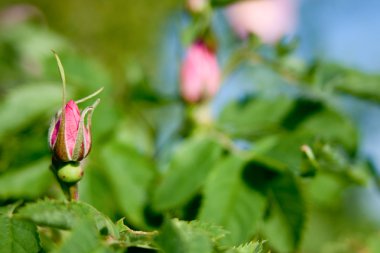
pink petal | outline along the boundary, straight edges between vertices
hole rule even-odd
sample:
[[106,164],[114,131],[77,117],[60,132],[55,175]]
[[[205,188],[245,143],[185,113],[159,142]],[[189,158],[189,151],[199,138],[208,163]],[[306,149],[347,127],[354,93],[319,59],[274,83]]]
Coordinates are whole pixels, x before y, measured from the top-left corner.
[[215,54],[210,50],[201,42],[197,42],[190,47],[187,52],[184,60],[181,67],[181,93],[185,100],[189,102],[197,102],[205,95],[213,96],[219,87],[220,79],[220,73],[219,68]]
[[50,146],[52,150],[53,148],[57,138],[60,124],[60,120],[59,119],[56,123],[52,133],[50,141]]
[[65,109],[65,138],[67,148],[71,156],[75,145],[80,119],[80,112],[78,107],[73,100],[71,100],[66,104]]
[[219,89],[221,79],[221,75],[217,60],[214,54],[213,55],[210,51],[206,51],[205,53],[207,58],[208,58],[204,67],[205,83],[206,86],[204,90],[205,90],[207,96],[211,97],[215,95]]
[[264,43],[273,43],[286,34],[290,32],[295,28],[296,20],[296,12],[298,0],[252,0],[250,1],[242,1],[232,5],[227,8],[227,16],[233,29],[240,37],[245,38],[250,33],[254,33],[260,37]]

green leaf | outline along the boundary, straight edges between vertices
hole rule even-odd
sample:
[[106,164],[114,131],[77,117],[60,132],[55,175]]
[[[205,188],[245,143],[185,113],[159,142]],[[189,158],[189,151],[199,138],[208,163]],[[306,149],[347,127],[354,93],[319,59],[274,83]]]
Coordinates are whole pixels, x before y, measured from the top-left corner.
[[63,234],[60,229],[48,227],[38,227],[38,231],[40,243],[41,248],[42,248],[41,252],[53,252],[57,247],[62,240],[62,236]]
[[286,173],[274,179],[270,184],[268,194],[270,205],[269,217],[265,220],[264,229],[264,233],[270,244],[276,249],[282,252],[291,252],[297,249],[300,243],[306,220],[306,203],[296,180],[291,174]]
[[268,138],[270,140],[270,144],[263,150],[258,150],[259,154],[264,156],[269,157],[273,160],[284,166],[292,172],[299,173],[301,169],[300,166],[303,160],[303,154],[301,151],[301,146],[307,144],[313,143],[314,137],[307,132],[303,131],[295,131],[290,133],[285,133],[274,136],[260,140],[261,142],[265,142]]
[[116,241],[114,243],[119,245],[123,247],[136,247],[149,249],[153,249],[154,247],[154,238],[159,234],[155,231],[149,232],[140,231],[136,231],[131,229],[123,223],[124,218],[118,221],[116,225],[120,235],[119,239]]
[[337,175],[321,171],[316,175],[310,183],[308,187],[308,196],[311,202],[315,205],[333,210],[339,208],[344,190],[348,185],[342,180],[342,178]]
[[243,176],[245,184],[249,187],[260,192],[266,196],[269,205],[266,214],[262,229],[265,237],[273,247],[281,252],[293,252],[299,245],[306,218],[306,207],[304,198],[295,176],[288,171],[282,169],[275,164],[264,162],[266,159],[262,159],[257,160],[254,158],[244,165]]
[[0,249],[2,253],[30,253],[39,252],[40,249],[38,235],[36,226],[32,223],[27,221],[15,219],[2,214],[0,217],[0,229],[1,233],[0,240]]
[[22,204],[22,201],[17,201],[17,202],[4,206],[0,206],[0,215],[11,216],[12,216],[12,215],[14,211],[18,206]]
[[368,74],[357,71],[358,70],[342,69],[340,66],[335,68],[329,68],[334,72],[336,76],[331,82],[337,91],[349,94],[363,99],[370,100],[380,103],[380,92],[379,88],[380,76],[378,75]]
[[135,149],[142,154],[150,155],[154,154],[154,140],[149,128],[146,122],[142,121],[141,118],[135,117],[129,115],[122,120],[121,119],[118,126],[115,130],[116,137],[119,142],[125,145]]
[[[267,156],[285,165],[291,170],[297,173],[300,173],[303,156],[301,149],[301,145],[311,145],[318,140],[321,140],[328,143],[333,143],[347,148],[351,153],[355,151],[357,144],[357,131],[351,121],[337,112],[331,109],[318,110],[318,104],[312,105],[309,104],[309,113],[296,123],[295,122],[296,115],[293,117],[287,116],[287,124],[284,120],[283,124],[288,128],[293,131],[270,136],[262,139],[255,143],[255,147],[260,147],[264,143],[269,143],[263,151],[259,149],[254,151]],[[291,115],[300,110],[294,111],[292,111]],[[313,115],[307,115],[311,113]]]
[[352,151],[356,149],[357,144],[358,140],[358,134],[357,130],[352,122],[347,118],[335,111],[330,109],[319,112],[314,116],[309,118],[299,126],[298,130],[308,132],[312,135],[318,138],[328,141],[341,144],[345,146],[348,150]]
[[235,136],[242,137],[253,137],[279,130],[280,128],[280,124],[284,119],[292,108],[293,104],[292,100],[286,97],[278,97],[274,99],[265,99],[259,98],[250,100],[242,103],[234,102],[225,107],[218,120],[218,126],[222,129]]
[[8,93],[4,101],[0,106],[0,141],[2,141],[6,133],[21,129],[26,125],[29,124],[38,117],[45,114],[47,112],[51,112],[52,108],[56,108],[59,104],[61,100],[61,86],[58,84],[26,84],[15,89]]
[[230,156],[219,162],[215,167],[208,177],[204,191],[205,196],[201,208],[199,220],[220,225],[230,232],[227,236],[225,242],[229,245],[234,245],[245,242],[251,238],[257,231],[259,223],[264,213],[266,202],[265,198],[257,191],[248,187],[242,180],[242,176],[244,160],[235,156]]
[[225,237],[228,233],[225,229],[220,226],[211,223],[203,222],[202,222],[198,220],[193,220],[188,224],[195,228],[202,230],[205,234],[209,235],[208,236],[214,244],[220,243],[218,242]]
[[80,200],[93,206],[98,210],[110,217],[115,217],[117,206],[113,198],[110,198],[110,191],[111,185],[108,179],[101,163],[97,160],[92,158],[96,158],[96,154],[92,153],[90,157],[88,157],[86,161],[87,161],[85,175],[80,182],[79,191]]
[[159,235],[156,240],[157,244],[162,251],[168,253],[178,253],[176,252],[187,253],[212,252],[213,246],[212,242],[205,231],[196,225],[175,219],[171,220],[167,220],[164,224]]
[[237,246],[227,250],[226,253],[261,253],[263,250],[263,242],[249,242],[249,243]]
[[147,227],[143,213],[148,200],[148,189],[152,181],[155,172],[153,167],[153,163],[146,157],[138,153],[133,149],[117,143],[110,143],[103,149],[102,158],[104,166],[104,172],[107,176],[111,184],[112,189],[112,193],[124,216],[126,216],[129,222],[138,227]]
[[165,210],[181,206],[191,199],[199,190],[203,184],[209,172],[221,155],[221,147],[216,143],[208,138],[199,137],[197,138],[190,139],[182,144],[176,151],[171,159],[168,171],[163,176],[162,180],[155,191],[153,197],[153,204],[155,209],[160,210]]
[[98,232],[96,228],[92,222],[86,219],[79,222],[74,226],[70,235],[56,251],[53,252],[60,253],[90,253],[95,252],[99,253],[104,252],[112,252],[111,250],[107,250],[103,244],[102,245],[101,239]]
[[[24,23],[14,26],[1,34],[16,48],[18,55],[29,62],[33,64],[33,70],[29,70],[29,72],[35,72],[37,67],[37,69],[42,68],[41,64],[46,58],[50,58],[52,55],[49,49],[62,50],[67,50],[68,46],[67,41],[63,38],[49,30],[44,29],[29,22],[22,22]],[[37,74],[33,73],[33,77]]]
[[34,198],[39,196],[45,192],[55,179],[54,179],[53,175],[49,169],[50,159],[45,158],[30,164],[22,168],[13,170],[7,173],[0,175],[0,199],[19,198]]
[[96,225],[97,229],[112,235],[117,236],[117,232],[113,224],[108,217],[107,217],[88,204],[80,202],[64,202],[52,200],[44,200],[28,204],[24,207],[20,208],[15,216],[19,218],[31,221],[40,226],[45,226],[66,229],[72,229],[78,221],[82,219],[91,219]]
[[369,182],[370,178],[370,169],[368,164],[359,161],[357,162],[353,161],[346,152],[340,148],[321,141],[319,141],[310,147],[309,147],[312,154],[314,158],[306,160],[306,158],[304,165],[307,170],[307,166],[311,167],[310,171],[314,170],[314,174],[318,170],[320,174],[322,172],[327,172],[335,175],[348,184],[355,184],[364,185]]
[[286,116],[283,121],[282,124],[285,128],[289,130],[293,130],[297,128],[299,124],[311,117],[317,113],[325,109],[325,106],[321,101],[308,98],[304,97],[301,97],[297,98],[292,108]]

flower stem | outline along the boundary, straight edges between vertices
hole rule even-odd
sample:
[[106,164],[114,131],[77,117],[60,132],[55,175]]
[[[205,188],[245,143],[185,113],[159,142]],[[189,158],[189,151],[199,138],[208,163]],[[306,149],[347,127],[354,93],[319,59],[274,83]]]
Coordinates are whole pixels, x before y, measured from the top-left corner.
[[63,192],[65,196],[68,201],[78,201],[79,199],[78,187],[78,183],[72,184],[70,184],[70,185],[63,182],[59,181],[59,183]]
[[79,200],[79,196],[78,185],[77,183],[75,184],[74,184],[68,187],[68,197],[69,201],[77,201]]

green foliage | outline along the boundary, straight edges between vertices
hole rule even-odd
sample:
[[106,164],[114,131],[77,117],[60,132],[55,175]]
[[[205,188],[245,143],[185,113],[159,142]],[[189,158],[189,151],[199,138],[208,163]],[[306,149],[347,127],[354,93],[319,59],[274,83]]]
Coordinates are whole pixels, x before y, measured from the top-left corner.
[[266,204],[265,198],[259,192],[249,188],[243,181],[242,176],[244,161],[238,157],[233,156],[224,159],[219,162],[207,179],[205,188],[204,199],[199,216],[199,220],[215,223],[225,228],[230,232],[226,237],[226,243],[229,245],[234,245],[242,243],[246,241],[250,238],[257,232],[259,223],[264,213],[264,209]]
[[35,203],[28,204],[24,207],[20,208],[15,216],[21,219],[24,219],[32,222],[40,226],[45,226],[63,229],[72,229],[79,221],[90,216],[98,229],[99,230],[104,230],[108,234],[115,236],[117,232],[113,224],[108,218],[91,206],[87,204],[79,202],[68,202],[68,203],[52,200],[42,200]]
[[[179,147],[174,154],[169,166],[168,170],[164,175],[153,196],[153,205],[158,210],[162,210],[174,208],[187,202],[194,196],[203,184],[206,177],[214,163],[217,161],[221,153],[221,147],[214,141],[207,138],[198,138],[194,139],[190,139]],[[173,189],[176,189],[176,194],[173,196]]]
[[100,237],[93,223],[88,220],[84,219],[80,221],[73,227],[72,232],[69,237],[64,240],[63,244],[54,252],[65,253],[76,252],[80,253],[95,252],[103,253],[110,252],[114,252],[105,247],[100,241]]
[[109,179],[111,186],[110,190],[112,191],[116,201],[124,214],[134,226],[144,227],[146,226],[144,218],[144,209],[147,203],[148,197],[147,191],[155,173],[153,165],[150,160],[132,149],[119,144],[115,144],[104,147],[102,155],[104,166],[104,173]]
[[239,247],[234,247],[226,252],[229,253],[261,253],[263,249],[263,243],[261,242],[250,242],[248,243],[243,245],[237,246]]
[[124,219],[121,219],[116,223],[120,236],[117,243],[125,245],[128,245],[128,247],[137,247],[149,249],[153,249],[154,247],[154,240],[157,235],[156,231],[151,232],[135,231],[131,229],[127,226],[124,223]]
[[[366,101],[379,102],[378,76],[317,62],[308,65],[291,55],[295,42],[281,42],[273,46],[263,45],[253,36],[244,44],[226,32],[231,59],[224,67],[226,77],[237,69],[249,72],[246,79],[255,83],[255,91],[230,102],[212,114],[210,101],[186,104],[175,94],[169,94],[152,73],[135,61],[129,61],[117,70],[104,68],[118,63],[113,58],[103,66],[92,58],[80,54],[77,47],[37,22],[0,27],[0,252],[36,252],[198,252],[256,253],[265,252],[378,252],[378,219],[362,213],[365,196],[355,193],[379,178],[376,171],[360,152],[361,137],[356,125],[343,109],[342,93]],[[82,161],[84,175],[79,184],[80,202],[64,202],[61,190],[49,168],[51,160],[46,139],[49,118],[62,106],[58,73],[50,48],[59,51],[67,76],[69,97],[75,100],[104,86],[100,104],[93,117],[92,150],[86,161]],[[230,0],[213,0],[207,12],[188,16],[189,24],[184,34],[185,47],[204,33],[216,41],[211,24],[214,7],[224,7],[236,1]],[[120,50],[110,47],[103,47],[119,56]],[[139,9],[148,4],[138,1]],[[155,65],[150,56],[149,64]]]
[[2,252],[7,253],[30,253],[39,252],[40,248],[38,240],[37,230],[36,226],[32,223],[11,218],[2,216],[0,218],[0,228],[2,232],[2,235],[0,239],[0,245]]
[[35,224],[27,221],[17,219],[12,216],[12,213],[15,206],[9,206],[7,212],[0,213],[0,232],[1,230],[0,245],[1,251],[5,253],[32,253],[40,251],[39,240],[37,232],[37,228]]
[[[26,84],[10,92],[0,106],[0,120],[2,123],[0,126],[0,139],[2,139],[8,132],[22,129],[26,125],[30,124],[34,120],[42,115],[46,115],[53,108],[57,106],[61,100],[60,91],[60,86],[56,84]],[[44,100],[40,98],[44,96]]]
[[268,191],[270,206],[268,217],[264,221],[266,224],[264,232],[271,244],[276,248],[282,251],[291,251],[296,248],[298,248],[306,221],[306,204],[301,192],[301,190],[294,178],[290,175],[281,175],[280,177],[273,180]]
[[156,237],[156,242],[159,248],[165,252],[232,252],[260,252],[259,247],[260,243],[252,243],[239,247],[227,248],[222,244],[222,240],[226,235],[226,231],[220,227],[207,223],[196,221],[187,222],[176,219],[169,220],[167,219],[163,225],[160,234]]
[[175,220],[169,220],[163,225],[162,232],[157,239],[157,243],[161,250],[165,252],[171,253],[178,252],[190,253],[201,252],[212,252],[212,243],[210,239],[204,231],[195,227],[195,228],[189,224]]
[[[7,199],[11,197],[16,198],[27,198],[32,199],[41,196],[47,189],[50,186],[53,179],[53,176],[50,171],[45,168],[49,168],[50,161],[47,159],[43,159],[19,169],[5,173],[0,175],[0,199]],[[29,187],[22,187],[27,185]]]
[[328,66],[331,68],[327,71],[334,73],[333,78],[337,80],[333,82],[334,88],[338,91],[344,93],[368,100],[376,102],[380,102],[380,93],[378,88],[379,84],[380,76],[376,75],[366,74],[353,69],[347,69],[337,66]]
[[279,131],[279,125],[289,112],[293,105],[293,101],[286,97],[277,97],[279,98],[272,99],[254,98],[250,100],[241,102],[235,102],[226,106],[218,119],[218,123],[222,129],[234,136],[249,138],[256,137],[267,133]]

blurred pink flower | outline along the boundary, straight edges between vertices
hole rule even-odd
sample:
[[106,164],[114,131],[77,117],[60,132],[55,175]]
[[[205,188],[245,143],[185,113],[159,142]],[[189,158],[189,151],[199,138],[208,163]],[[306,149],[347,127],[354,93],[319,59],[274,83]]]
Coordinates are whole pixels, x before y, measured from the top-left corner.
[[220,83],[220,70],[215,53],[202,42],[196,42],[188,49],[184,60],[181,67],[180,80],[181,78],[181,94],[184,99],[189,102],[196,102],[206,97],[213,97],[218,90]]
[[207,5],[209,0],[187,0],[187,6],[189,10],[195,13],[201,12],[205,9]]
[[38,20],[43,22],[44,18],[43,14],[37,7],[30,4],[24,4],[21,3],[17,4],[11,5],[3,9],[0,9],[0,26],[9,26],[24,22],[33,18],[37,18]]
[[280,39],[284,35],[293,31],[296,25],[298,0],[252,0],[248,1],[242,1],[232,5],[227,8],[227,17],[229,20],[232,27],[241,38],[246,38],[251,33],[256,34],[265,43],[273,43]]

